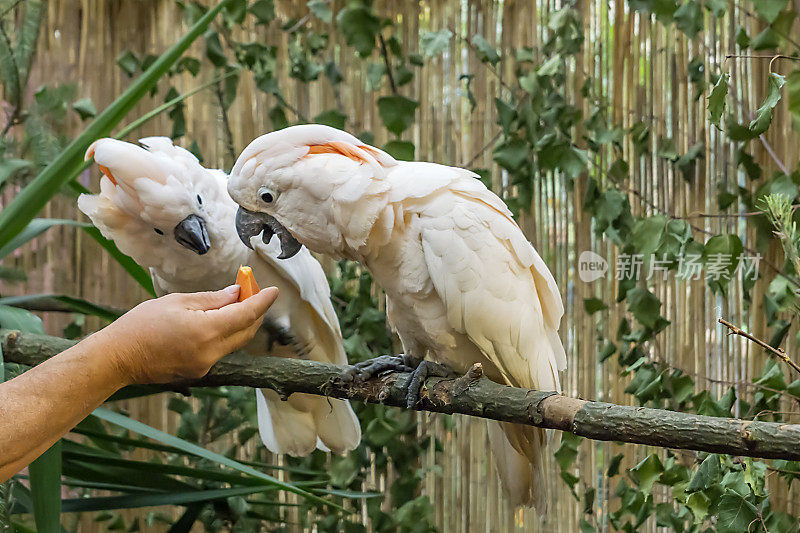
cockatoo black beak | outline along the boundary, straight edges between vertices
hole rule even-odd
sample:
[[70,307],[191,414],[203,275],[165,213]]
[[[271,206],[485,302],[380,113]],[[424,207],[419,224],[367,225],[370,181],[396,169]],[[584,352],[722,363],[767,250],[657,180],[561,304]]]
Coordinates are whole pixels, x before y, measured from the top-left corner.
[[197,215],[193,214],[188,216],[175,226],[174,231],[174,237],[178,243],[201,256],[208,252],[211,246],[205,220]]
[[277,257],[280,259],[286,259],[292,257],[298,253],[302,246],[287,229],[280,224],[275,218],[268,214],[250,211],[242,207],[239,207],[235,221],[235,225],[239,236],[242,241],[247,247],[252,249],[250,242],[250,238],[263,232],[262,236],[262,240],[265,244],[269,243],[273,236],[277,234],[281,245],[281,254]]

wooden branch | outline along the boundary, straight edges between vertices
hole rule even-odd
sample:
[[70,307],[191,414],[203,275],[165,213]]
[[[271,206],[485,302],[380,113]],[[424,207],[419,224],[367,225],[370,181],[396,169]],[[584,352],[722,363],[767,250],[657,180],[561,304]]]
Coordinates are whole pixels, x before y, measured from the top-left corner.
[[[567,431],[593,440],[629,442],[668,448],[713,452],[733,455],[791,460],[800,460],[800,425],[704,416],[664,410],[588,401],[545,392],[499,385],[483,377],[480,365],[474,365],[466,375],[456,379],[427,378],[418,409],[438,413],[456,413],[496,420]],[[362,382],[347,382],[339,379],[345,367],[330,364],[286,358],[258,357],[239,353],[230,355],[218,363],[202,379],[158,386],[166,391],[191,387],[244,386],[274,389],[283,397],[298,392],[405,407],[405,386],[411,376],[407,373],[391,373]],[[76,343],[55,337],[0,330],[0,344],[6,361],[32,366],[38,364]]]
[[380,49],[386,70],[391,89],[393,94],[398,94],[398,90],[394,79],[392,65],[389,57],[386,43],[382,33],[379,32],[378,36],[380,45]]
[[721,317],[718,317],[718,322],[728,328],[728,335],[739,335],[757,344],[783,361],[799,374],[800,372],[800,366],[796,362],[789,358],[785,351],[781,348],[776,348],[756,337],[735,326]]

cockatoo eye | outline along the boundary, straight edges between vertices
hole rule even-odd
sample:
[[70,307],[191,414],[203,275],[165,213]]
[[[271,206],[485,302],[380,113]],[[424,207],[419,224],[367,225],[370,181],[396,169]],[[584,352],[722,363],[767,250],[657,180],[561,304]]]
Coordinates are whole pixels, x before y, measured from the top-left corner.
[[270,204],[274,202],[276,197],[276,193],[270,189],[266,187],[261,187],[258,192],[260,199],[266,204]]
[[198,194],[196,197],[198,204],[198,205],[202,206],[203,202],[201,196]]
[[164,232],[157,228],[154,228],[155,233],[159,235],[164,235]]

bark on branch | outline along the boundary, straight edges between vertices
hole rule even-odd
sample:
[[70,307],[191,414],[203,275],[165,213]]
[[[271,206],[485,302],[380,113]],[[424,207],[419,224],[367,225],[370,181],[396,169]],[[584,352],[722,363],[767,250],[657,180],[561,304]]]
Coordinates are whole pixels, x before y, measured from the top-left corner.
[[[418,409],[431,412],[454,413],[566,431],[594,440],[630,442],[668,448],[693,450],[765,458],[800,460],[800,425],[711,417],[650,408],[624,406],[563,396],[558,394],[499,385],[483,377],[478,364],[466,375],[456,379],[429,378],[426,382]],[[202,379],[158,386],[164,390],[183,390],[190,387],[242,386],[274,389],[283,396],[298,392],[405,407],[404,387],[410,376],[406,373],[392,373],[363,382],[344,382],[339,378],[344,367],[310,361],[270,357],[257,358],[239,353],[230,355],[218,363]],[[74,341],[48,336],[0,330],[0,343],[5,361],[34,366],[73,345]]]

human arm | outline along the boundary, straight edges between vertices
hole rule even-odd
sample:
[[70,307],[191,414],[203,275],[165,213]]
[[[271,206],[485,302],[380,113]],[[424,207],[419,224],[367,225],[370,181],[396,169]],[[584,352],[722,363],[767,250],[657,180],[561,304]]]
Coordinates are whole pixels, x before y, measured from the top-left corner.
[[0,482],[4,481],[35,459],[118,389],[131,384],[157,383],[202,376],[224,355],[244,345],[255,335],[264,314],[277,297],[277,288],[268,288],[237,304],[238,285],[220,291],[188,294],[172,294],[140,304],[113,323],[60,354],[7,382],[0,384]]

